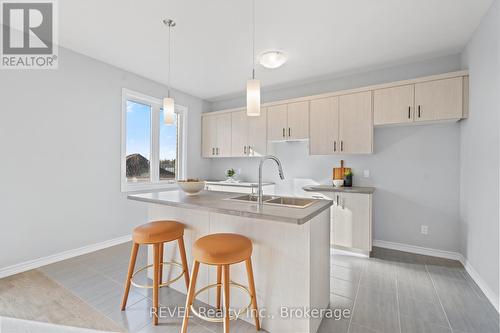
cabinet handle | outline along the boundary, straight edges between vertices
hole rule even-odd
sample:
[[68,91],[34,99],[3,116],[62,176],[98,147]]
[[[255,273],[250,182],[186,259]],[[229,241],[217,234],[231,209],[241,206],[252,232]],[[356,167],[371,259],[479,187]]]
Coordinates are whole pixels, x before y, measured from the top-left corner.
[[215,155],[215,148],[212,148],[212,155]]
[[418,118],[422,117],[421,116],[421,107],[422,106],[418,105]]
[[342,209],[345,209],[345,198],[342,198]]
[[409,106],[408,109],[408,119],[411,119],[411,106]]
[[336,145],[336,141],[334,139],[334,151],[335,153],[337,149]]
[[244,146],[244,155],[247,155],[247,146]]
[[283,128],[283,138],[285,138],[285,128]]
[[216,148],[216,155],[219,155],[219,148]]
[[288,131],[288,137],[291,137],[291,129],[289,126]]
[[251,153],[251,146],[248,146],[248,150],[247,151],[249,156]]
[[341,140],[341,150],[343,153],[343,140]]
[[339,195],[335,196],[337,197],[336,204],[338,207],[339,205]]

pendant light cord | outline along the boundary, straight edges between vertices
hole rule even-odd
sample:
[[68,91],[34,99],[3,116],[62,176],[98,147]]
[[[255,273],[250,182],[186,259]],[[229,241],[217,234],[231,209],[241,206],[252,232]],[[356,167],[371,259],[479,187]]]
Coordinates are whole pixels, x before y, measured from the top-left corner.
[[252,48],[252,61],[253,65],[252,72],[252,79],[255,79],[255,0],[253,0],[252,18],[253,22],[253,29]]
[[170,86],[171,68],[171,28],[171,24],[169,24],[168,35],[168,96],[170,99]]

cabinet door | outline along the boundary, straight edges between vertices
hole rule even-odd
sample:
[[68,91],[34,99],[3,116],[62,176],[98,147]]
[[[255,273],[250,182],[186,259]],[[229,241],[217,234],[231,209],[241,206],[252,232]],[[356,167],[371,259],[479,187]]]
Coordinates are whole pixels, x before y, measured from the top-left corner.
[[345,95],[339,97],[339,127],[340,149],[341,153],[373,153],[373,129],[372,106],[372,91],[358,93]]
[[339,113],[338,110],[338,97],[331,97],[322,99],[312,100],[310,103],[310,155],[324,155],[336,153],[340,148],[338,140]]
[[288,126],[286,136],[291,140],[301,140],[309,138],[309,101],[300,102],[292,103],[288,104],[287,123]]
[[231,114],[230,113],[217,116],[217,142],[216,157],[227,157],[231,156]]
[[419,83],[415,84],[415,106],[416,108],[415,121],[428,121],[435,120],[458,119],[462,118],[462,114],[463,78],[461,77]]
[[250,118],[254,118],[246,116],[246,111],[240,111],[231,113],[231,156],[236,157],[248,156],[248,127]]
[[284,105],[280,105],[268,107],[267,114],[267,130],[268,140],[273,141],[281,141],[286,139],[287,121],[287,104],[282,104]]
[[349,193],[342,193],[338,204],[334,209],[334,219],[333,223],[334,227],[333,231],[334,245],[338,245],[346,247],[358,249],[366,251],[371,251],[371,195],[367,194]]
[[374,90],[374,124],[378,125],[393,124],[413,122],[414,106],[414,85],[407,85],[403,86],[389,88]]
[[249,156],[263,156],[267,154],[267,108],[261,108],[261,113],[259,117],[247,117],[248,125],[248,136]]
[[217,118],[214,114],[214,116],[202,116],[202,157],[215,157],[215,150],[217,143]]

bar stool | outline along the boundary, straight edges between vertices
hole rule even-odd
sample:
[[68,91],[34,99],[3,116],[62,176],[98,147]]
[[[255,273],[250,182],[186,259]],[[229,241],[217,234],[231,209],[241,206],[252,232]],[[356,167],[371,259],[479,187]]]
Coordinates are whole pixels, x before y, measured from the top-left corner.
[[[260,324],[258,315],[256,294],[251,260],[252,248],[252,242],[248,238],[241,235],[228,233],[218,233],[209,235],[202,237],[195,242],[193,246],[193,265],[186,303],[182,327],[182,333],[187,333],[188,318],[190,309],[196,315],[202,319],[214,322],[223,322],[224,328],[224,333],[229,333],[229,319],[235,319],[251,306],[254,317],[256,329],[260,331]],[[217,287],[217,308],[220,309],[220,305],[221,285],[224,290],[223,294],[224,296],[223,319],[213,319],[199,315],[192,305],[195,297],[200,293],[210,288]],[[250,297],[250,302],[248,306],[240,311],[234,316],[230,316],[229,310],[230,306],[229,295],[230,284],[247,292]],[[217,266],[217,283],[209,285],[196,292],[196,281],[200,263]],[[249,286],[248,288],[240,284],[230,281],[230,265],[242,262],[245,261]],[[220,282],[223,275],[223,283]]]
[[[164,220],[166,221],[156,221],[144,224],[137,227],[133,230],[132,238],[133,242],[127,276],[125,283],[125,290],[122,301],[121,310],[125,310],[126,305],[131,284],[140,288],[148,288],[153,289],[153,325],[158,325],[158,293],[160,288],[171,284],[184,276],[187,289],[189,286],[189,275],[183,238],[184,232],[184,225],[176,221]],[[153,245],[153,264],[141,268],[134,272],[138,249],[140,244],[147,245]],[[167,262],[163,262],[163,255],[164,243],[173,241],[177,240],[182,264],[173,261]],[[141,285],[133,281],[133,277],[141,271],[145,270],[152,266],[154,271],[153,280],[153,285]],[[178,267],[182,269],[182,273],[176,277],[163,283],[162,280],[163,265],[170,265]]]

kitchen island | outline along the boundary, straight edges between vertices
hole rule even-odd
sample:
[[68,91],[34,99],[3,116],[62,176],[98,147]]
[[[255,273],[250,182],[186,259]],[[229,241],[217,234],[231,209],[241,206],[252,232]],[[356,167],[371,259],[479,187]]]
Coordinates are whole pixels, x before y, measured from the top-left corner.
[[[258,304],[261,315],[261,327],[270,333],[285,332],[316,332],[321,322],[321,317],[315,313],[311,315],[306,311],[328,309],[330,284],[330,208],[333,202],[329,200],[313,200],[311,204],[304,208],[298,208],[279,205],[264,204],[260,206],[254,202],[233,201],[234,193],[205,191],[196,196],[190,197],[179,191],[164,191],[129,195],[128,199],[140,201],[148,203],[149,220],[174,219],[186,225],[184,238],[187,256],[190,266],[192,261],[191,248],[195,240],[207,234],[222,232],[229,232],[241,234],[250,238],[254,247],[252,257]],[[197,284],[197,289],[216,282],[216,268],[201,264]],[[247,280],[244,262],[231,266],[231,280],[246,285]],[[242,308],[248,304],[248,296],[235,289],[231,289],[231,308]],[[176,242],[165,244],[164,261],[174,260],[179,261],[179,257]],[[197,299],[211,305],[215,305],[215,290],[210,290],[199,295]],[[166,266],[164,272],[165,280],[178,275],[178,268]],[[184,282],[180,279],[170,286],[186,294]],[[244,314],[241,319],[253,323],[252,318]]]

